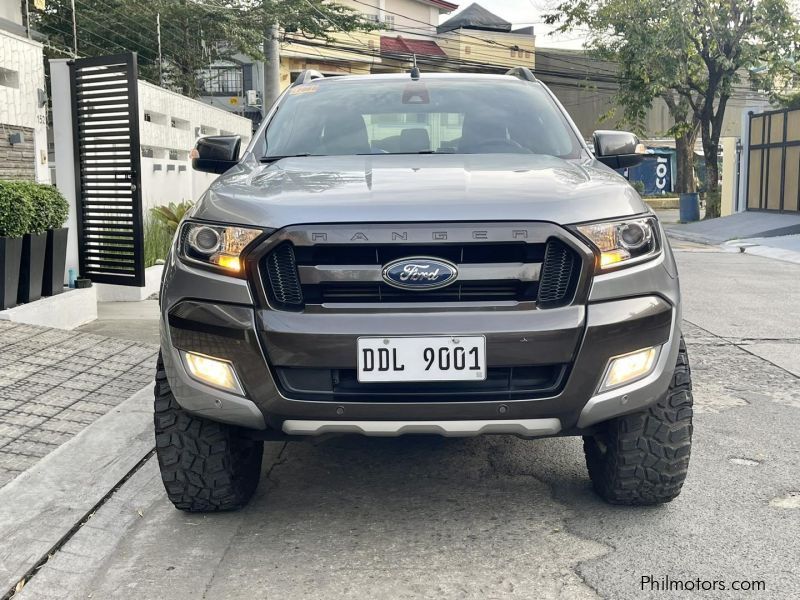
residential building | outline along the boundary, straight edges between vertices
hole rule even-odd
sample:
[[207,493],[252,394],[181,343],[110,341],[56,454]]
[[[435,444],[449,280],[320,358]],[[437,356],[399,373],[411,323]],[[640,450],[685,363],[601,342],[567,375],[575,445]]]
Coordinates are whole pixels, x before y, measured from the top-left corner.
[[460,62],[458,70],[496,71],[517,66],[535,67],[535,38],[533,26],[514,30],[511,23],[490,12],[477,3],[473,3],[459,13],[443,23],[437,29],[438,37],[437,42],[444,50],[448,57]]
[[207,68],[197,72],[200,91],[200,100],[213,106],[252,120],[255,127],[260,122],[261,118],[260,94],[263,87],[263,63],[256,62],[246,55],[236,54],[229,60],[215,62]]
[[[281,47],[281,85],[286,88],[302,70],[313,69],[328,75],[359,74],[404,70],[415,53],[422,61],[427,57],[435,57],[441,62],[447,59],[445,51],[437,45],[438,35],[436,30],[441,16],[456,9],[458,5],[442,0],[339,0],[340,3],[360,12],[368,19],[382,24],[382,28],[371,32],[334,32],[332,42],[310,39],[296,33],[287,33]],[[231,60],[216,62],[198,74],[204,92],[200,97],[204,102],[259,121],[262,110],[260,97],[263,86],[263,64],[243,55],[234,55]]]
[[442,0],[339,0],[341,4],[348,6],[363,13],[367,18],[383,25],[385,29],[383,35],[389,36],[394,35],[405,37],[428,37],[435,36],[441,15],[449,13],[458,8],[458,5]]
[[[355,32],[351,33],[336,33],[334,43],[318,40],[308,39],[298,34],[287,34],[285,42],[281,44],[280,80],[282,88],[287,87],[301,71],[308,69],[318,70],[327,75],[360,74],[370,73],[373,65],[380,62],[380,36],[378,32]],[[251,119],[255,127],[262,118],[263,108],[261,99],[264,79],[264,63],[242,54],[235,54],[228,60],[215,62],[207,68],[198,72],[198,80],[201,90],[200,99],[208,104]]]
[[[338,0],[342,4],[363,14],[365,18],[381,24],[383,28],[368,32],[335,32],[331,41],[307,38],[298,33],[287,32],[281,47],[280,81],[282,88],[288,86],[302,70],[313,69],[328,75],[361,74],[407,71],[415,57],[422,70],[500,72],[516,66],[535,67],[535,39],[533,27],[514,29],[512,24],[477,4],[472,4],[456,15],[440,24],[442,17],[459,8],[456,4],[443,0]],[[259,121],[261,114],[260,95],[263,88],[263,65],[241,54],[228,61],[218,61],[197,74],[203,91],[201,98],[204,102]]]
[[337,33],[333,44],[322,44],[292,35],[293,42],[281,50],[281,85],[288,85],[299,72],[309,68],[318,70],[326,74],[364,74],[378,72],[390,72],[407,69],[413,55],[417,55],[421,61],[433,58],[440,63],[447,59],[447,54],[438,44],[437,28],[441,16],[455,10],[459,6],[444,0],[338,0],[341,4],[362,13],[366,18],[382,25],[382,29],[367,33]]
[[[490,12],[474,2],[457,14],[440,24],[441,15],[456,9],[456,4],[439,9],[439,16],[431,10],[430,21],[426,23],[420,18],[396,20],[392,36],[385,30],[381,36],[381,64],[373,66],[372,72],[407,70],[414,55],[422,70],[455,71],[502,72],[512,67],[521,66],[535,67],[535,39],[533,27],[514,29],[511,23]],[[404,0],[405,5],[412,0]]]
[[42,44],[27,38],[23,23],[19,2],[4,2],[0,8],[0,179],[9,179],[49,181],[47,145],[47,102]]

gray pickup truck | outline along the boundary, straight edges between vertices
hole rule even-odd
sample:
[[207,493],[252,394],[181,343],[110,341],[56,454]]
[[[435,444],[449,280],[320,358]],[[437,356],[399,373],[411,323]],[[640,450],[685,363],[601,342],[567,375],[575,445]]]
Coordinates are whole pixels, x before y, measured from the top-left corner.
[[637,164],[644,149],[633,134],[599,130],[590,149],[558,100],[528,69],[517,68],[504,75],[406,73],[328,78],[307,70],[278,98],[244,152],[237,136],[202,137],[191,155],[196,170],[221,174],[181,223],[165,268],[160,296],[161,350],[155,385],[155,429],[158,460],[167,494],[177,508],[193,511],[231,510],[244,506],[258,485],[264,441],[346,433],[370,436],[511,434],[525,438],[583,435],[588,474],[599,496],[612,503],[635,505],[669,502],[679,494],[687,472],[692,437],[692,400],[689,362],[682,337],[678,272],[660,222],[625,179],[611,169]]

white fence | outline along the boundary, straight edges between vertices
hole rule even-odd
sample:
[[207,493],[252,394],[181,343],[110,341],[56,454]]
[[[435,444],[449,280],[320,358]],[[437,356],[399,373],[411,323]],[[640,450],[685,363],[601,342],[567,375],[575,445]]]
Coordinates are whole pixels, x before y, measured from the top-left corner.
[[207,135],[241,135],[242,147],[246,147],[251,135],[252,121],[226,111],[163,89],[146,82],[139,81],[140,143],[142,150],[142,200],[145,213],[152,207],[185,200],[196,201],[217,176],[192,171],[188,153],[199,137]]

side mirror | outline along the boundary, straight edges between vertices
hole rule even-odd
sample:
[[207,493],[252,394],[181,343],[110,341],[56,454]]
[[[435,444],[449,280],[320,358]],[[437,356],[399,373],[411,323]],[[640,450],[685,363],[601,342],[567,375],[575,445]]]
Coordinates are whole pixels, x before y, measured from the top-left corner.
[[643,159],[647,149],[641,144],[637,136],[629,132],[605,130],[598,130],[593,133],[593,142],[596,159],[612,168],[618,169],[638,165]]
[[211,136],[198,139],[194,148],[191,152],[193,170],[210,173],[222,174],[238,163],[241,141],[241,136]]

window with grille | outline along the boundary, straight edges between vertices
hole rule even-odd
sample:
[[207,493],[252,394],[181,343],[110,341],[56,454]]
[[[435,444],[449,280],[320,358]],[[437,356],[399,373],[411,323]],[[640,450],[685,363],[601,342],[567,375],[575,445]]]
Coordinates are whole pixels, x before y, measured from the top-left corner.
[[198,81],[201,93],[207,95],[243,96],[243,74],[241,66],[226,66],[224,67],[211,67],[203,71]]

